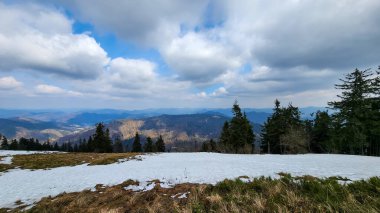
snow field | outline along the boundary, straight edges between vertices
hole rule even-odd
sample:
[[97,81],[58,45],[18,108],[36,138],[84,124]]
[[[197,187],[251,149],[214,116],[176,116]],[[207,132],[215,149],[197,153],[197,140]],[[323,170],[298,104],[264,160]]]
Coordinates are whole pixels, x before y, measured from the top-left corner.
[[278,177],[279,172],[291,173],[293,176],[310,175],[318,177],[343,176],[353,180],[364,179],[374,176],[380,176],[380,158],[376,157],[344,155],[314,154],[296,155],[243,155],[208,153],[162,153],[162,154],[141,155],[142,161],[133,160],[106,165],[89,166],[85,164],[71,167],[61,167],[48,170],[26,170],[16,169],[0,174],[0,207],[11,207],[17,199],[29,204],[47,196],[54,196],[64,192],[70,192],[81,191],[85,189],[94,189],[96,184],[115,185],[130,179],[140,182],[139,186],[130,186],[130,190],[148,190],[152,187],[151,180],[159,179],[162,186],[168,187],[181,183],[203,183],[214,184],[225,179],[233,179],[243,175],[252,178],[262,176]]

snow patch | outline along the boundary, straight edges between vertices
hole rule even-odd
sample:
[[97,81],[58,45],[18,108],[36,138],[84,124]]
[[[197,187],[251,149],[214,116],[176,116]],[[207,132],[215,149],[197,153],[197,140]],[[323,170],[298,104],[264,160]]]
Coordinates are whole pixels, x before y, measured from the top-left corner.
[[64,153],[66,152],[52,151],[22,151],[6,150],[0,150],[0,156],[6,156],[21,155],[38,154],[43,154],[60,153]]
[[8,156],[3,157],[5,156],[1,156],[0,164],[12,164],[12,162],[13,156],[10,155]]
[[187,192],[183,193],[178,193],[174,195],[173,195],[170,197],[174,199],[175,198],[182,199],[187,198],[187,195],[191,193],[190,192]]

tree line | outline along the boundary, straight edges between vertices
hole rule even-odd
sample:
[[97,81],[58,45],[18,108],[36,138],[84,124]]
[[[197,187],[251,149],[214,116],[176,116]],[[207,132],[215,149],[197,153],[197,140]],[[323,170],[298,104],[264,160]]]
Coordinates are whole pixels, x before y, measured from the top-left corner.
[[263,127],[261,135],[261,153],[268,153],[280,154],[293,153],[304,153],[308,152],[317,153],[329,153],[354,154],[380,156],[380,67],[375,73],[369,69],[362,71],[356,69],[340,80],[341,84],[336,84],[335,88],[341,91],[341,94],[337,96],[338,100],[334,101],[328,102],[328,109],[332,110],[332,114],[327,111],[318,111],[312,115],[314,119],[301,120],[299,109],[290,104],[286,107],[281,107],[280,102],[276,100],[272,115],[268,118]]
[[147,141],[143,147],[140,141],[140,137],[138,133],[136,133],[131,151],[125,148],[121,140],[118,136],[112,141],[110,134],[110,130],[102,123],[97,123],[96,126],[95,133],[87,139],[81,139],[75,143],[70,142],[64,143],[60,145],[57,143],[51,144],[48,139],[45,143],[40,143],[38,139],[31,138],[29,139],[23,138],[23,137],[18,140],[14,139],[10,141],[4,136],[0,134],[1,148],[7,150],[53,151],[76,152],[91,152],[104,153],[117,152],[117,153],[130,151],[133,152],[165,152],[165,143],[161,135],[159,137],[155,143],[152,139],[153,138],[147,137]]

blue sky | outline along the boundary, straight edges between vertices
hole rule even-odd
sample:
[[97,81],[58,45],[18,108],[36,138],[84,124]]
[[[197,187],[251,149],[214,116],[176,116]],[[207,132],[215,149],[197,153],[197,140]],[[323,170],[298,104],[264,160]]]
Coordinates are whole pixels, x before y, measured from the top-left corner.
[[345,74],[354,69],[376,68],[379,64],[380,53],[377,48],[380,41],[379,15],[380,2],[375,0],[309,1],[281,0],[263,1],[223,1],[209,0],[181,1],[173,0],[131,1],[127,0],[107,1],[35,1],[0,1],[0,108],[111,108],[130,109],[176,107],[230,107],[236,98],[243,107],[272,107],[274,99],[278,98],[284,103],[290,102],[299,106],[324,106],[338,95],[333,85]]

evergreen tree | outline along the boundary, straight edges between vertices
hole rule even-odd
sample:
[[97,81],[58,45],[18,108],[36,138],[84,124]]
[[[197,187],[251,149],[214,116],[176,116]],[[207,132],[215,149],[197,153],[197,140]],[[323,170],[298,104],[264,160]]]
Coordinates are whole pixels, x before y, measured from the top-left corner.
[[136,133],[132,147],[132,152],[142,152],[142,146],[141,148],[140,137],[139,135],[136,131]]
[[[275,106],[273,110],[273,113],[267,120],[264,124],[261,134],[262,138],[261,147],[261,151],[265,153],[270,153],[281,154],[286,152],[286,147],[292,146],[289,144],[283,140],[281,140],[285,134],[294,134],[295,130],[299,133],[301,131],[305,131],[305,128],[301,121],[299,109],[291,104],[288,105],[288,107],[281,107],[279,102],[276,98],[275,102]],[[300,136],[306,136],[306,134],[297,134]],[[304,141],[304,139],[301,140]]]
[[115,148],[113,148],[114,152],[119,153],[120,153],[124,152],[123,147],[123,145],[121,141],[119,136],[116,137],[113,147]]
[[104,124],[102,123],[98,123],[96,126],[95,134],[93,135],[93,139],[94,151],[97,152],[104,152],[104,148],[103,144],[105,143],[106,137],[104,131]]
[[158,139],[157,140],[155,145],[156,145],[157,152],[165,152],[165,144],[163,139],[161,135],[160,135]]
[[206,141],[202,143],[201,152],[208,152],[209,150],[209,143]]
[[[342,90],[341,95],[338,95],[339,101],[328,102],[330,107],[337,111],[333,116],[334,122],[340,122],[340,133],[334,140],[338,141],[343,140],[343,152],[347,152],[351,154],[365,154],[368,147],[369,134],[368,133],[372,128],[368,124],[371,118],[373,110],[372,98],[371,97],[374,92],[376,85],[376,79],[373,78],[373,73],[369,70],[362,71],[355,69],[354,71],[346,75],[344,79],[339,80],[343,83],[334,85],[336,89]],[[371,129],[367,129],[368,126]]]
[[16,139],[13,139],[9,147],[10,150],[18,150],[18,143]]
[[210,151],[215,152],[217,151],[217,146],[216,142],[212,139],[210,139],[209,143]]
[[235,101],[232,110],[234,117],[231,119],[229,132],[230,134],[229,144],[232,146],[234,153],[238,153],[240,147],[243,147],[246,142],[245,133],[245,124],[243,119],[243,115],[237,101]]
[[58,142],[54,143],[54,148],[53,149],[54,151],[58,151],[59,149],[58,143],[56,143]]
[[67,143],[67,146],[66,151],[69,152],[73,152],[73,148],[70,141]]
[[112,144],[112,140],[110,136],[110,132],[108,128],[107,128],[105,132],[105,139],[103,145],[103,151],[106,152],[112,152],[113,150]]
[[229,129],[229,122],[227,121],[226,120],[223,126],[221,134],[219,140],[220,144],[224,146],[224,150],[228,146],[230,142],[229,143],[230,138]]
[[230,122],[226,121],[223,126],[219,140],[219,142],[222,147],[221,151],[225,152],[244,153],[250,153],[253,151],[255,136],[253,132],[253,127],[250,122],[247,118],[246,114],[242,112],[240,107],[236,100],[232,109],[233,117]]
[[95,147],[94,142],[91,135],[90,137],[89,135],[89,138],[87,144],[87,150],[90,152],[94,152],[95,151]]
[[[9,144],[7,138],[4,136],[2,136],[1,150],[2,149],[4,149],[5,150],[9,148]],[[1,140],[1,136],[0,134],[0,138]]]
[[310,148],[312,152],[317,153],[323,153],[327,152],[330,153],[333,151],[333,147],[331,143],[331,125],[332,125],[330,116],[327,111],[317,111],[315,115],[315,117],[311,131],[311,141]]
[[147,141],[145,145],[144,150],[146,152],[153,152],[153,142],[151,138],[149,137],[147,137]]

